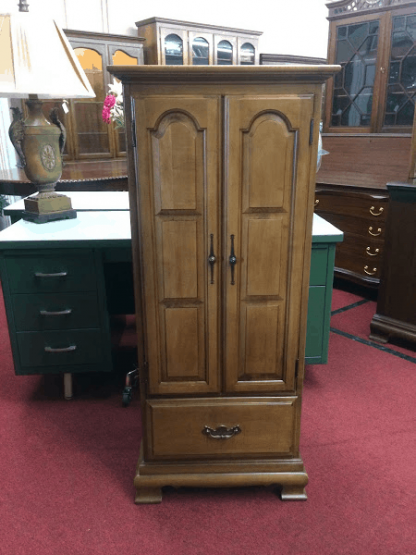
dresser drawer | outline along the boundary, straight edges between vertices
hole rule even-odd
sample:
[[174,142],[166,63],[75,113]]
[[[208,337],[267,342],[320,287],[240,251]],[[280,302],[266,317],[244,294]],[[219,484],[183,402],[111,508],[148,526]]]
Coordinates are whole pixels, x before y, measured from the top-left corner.
[[342,251],[341,249],[336,252],[335,265],[335,269],[340,268],[361,276],[366,280],[371,281],[380,279],[381,271],[382,258],[375,260],[369,260],[367,256],[353,256],[347,251]]
[[352,233],[370,240],[378,240],[381,244],[384,240],[385,236],[385,221],[376,222],[372,220],[336,214],[332,214],[324,212],[320,212],[318,214],[345,233]]
[[96,293],[62,293],[18,294],[12,295],[13,312],[16,331],[27,331],[96,328],[100,327],[99,307]]
[[271,456],[290,455],[293,449],[297,397],[282,397],[280,398],[257,398],[170,400],[149,400],[146,405],[150,458],[159,459],[166,457],[173,458],[194,458],[205,457],[218,458],[248,456]]
[[377,262],[379,263],[383,256],[383,251],[384,243],[376,238],[365,238],[351,234],[345,233],[343,243],[337,246],[336,254],[336,258],[339,253],[349,254],[352,258],[361,257],[369,263]]
[[11,293],[26,293],[80,291],[91,291],[96,289],[96,280],[94,259],[91,253],[84,253],[71,256],[66,254],[62,256],[46,251],[42,251],[35,255],[13,255],[13,257],[6,257],[6,267],[10,285]]
[[316,192],[315,208],[316,213],[325,218],[324,212],[334,214],[348,215],[366,219],[370,222],[369,225],[374,225],[378,222],[384,222],[386,219],[386,215],[388,204],[388,199],[383,197],[379,198],[373,198],[369,195],[360,197],[356,196],[350,196],[339,194],[331,194],[323,192]]
[[20,361],[22,367],[51,366],[69,366],[87,364],[95,364],[99,363],[103,360],[102,347],[102,338],[100,330],[70,330],[66,331],[22,332],[16,333]]

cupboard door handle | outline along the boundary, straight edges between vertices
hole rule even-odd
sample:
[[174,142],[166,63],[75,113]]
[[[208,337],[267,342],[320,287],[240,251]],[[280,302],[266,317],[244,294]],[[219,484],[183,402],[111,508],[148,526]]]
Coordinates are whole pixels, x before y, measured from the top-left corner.
[[35,277],[39,278],[50,277],[66,277],[68,274],[68,272],[49,273],[45,273],[37,272],[35,273]]
[[377,229],[377,233],[373,233],[373,228],[371,225],[368,230],[369,234],[373,236],[377,236],[381,235],[382,229],[380,228]]
[[366,253],[370,256],[374,256],[373,257],[378,255],[379,253],[379,248],[376,248],[374,253],[370,253],[371,247],[367,247],[366,249]]
[[44,347],[44,351],[50,353],[58,353],[71,352],[76,350],[76,345],[70,345],[70,346],[63,348],[53,348],[48,346]]
[[374,216],[379,216],[383,213],[384,209],[383,207],[380,207],[378,212],[376,214],[375,210],[375,206],[371,206],[369,212]]
[[235,285],[234,274],[235,268],[236,262],[237,264],[237,259],[235,255],[234,248],[234,235],[231,235],[231,251],[229,259],[230,267],[231,265],[231,285]]
[[205,426],[201,433],[213,439],[217,439],[221,440],[230,439],[234,436],[238,434],[242,431],[239,425],[229,428],[223,425],[222,425],[214,429],[210,428],[209,426]]
[[214,235],[210,233],[210,253],[208,259],[208,261],[210,265],[211,277],[210,284],[214,284],[214,266],[216,262],[216,257],[214,253],[213,239]]
[[65,309],[67,310],[57,311],[52,311],[40,310],[40,315],[43,316],[61,316],[68,315],[72,313],[72,309]]
[[364,272],[368,275],[372,276],[373,274],[374,276],[377,271],[377,268],[373,268],[373,272],[369,272],[368,269],[369,268],[367,264],[365,267],[364,265]]

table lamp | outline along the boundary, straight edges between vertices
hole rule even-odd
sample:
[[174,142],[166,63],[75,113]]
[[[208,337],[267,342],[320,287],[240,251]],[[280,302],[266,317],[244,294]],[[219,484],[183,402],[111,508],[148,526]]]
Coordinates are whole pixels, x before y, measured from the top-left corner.
[[23,113],[19,109],[13,108],[13,119],[9,131],[10,138],[18,154],[27,178],[36,186],[39,192],[36,196],[26,199],[23,219],[38,223],[45,223],[51,221],[76,217],[76,211],[72,209],[71,200],[66,196],[55,192],[55,185],[62,175],[62,159],[66,136],[65,128],[58,118],[57,110],[50,113],[51,122],[43,116],[41,99],[94,98],[95,94],[63,31],[54,20],[28,13],[28,6],[25,0],[19,0],[19,12],[11,14],[0,14],[0,97],[25,98],[29,117],[23,120]]

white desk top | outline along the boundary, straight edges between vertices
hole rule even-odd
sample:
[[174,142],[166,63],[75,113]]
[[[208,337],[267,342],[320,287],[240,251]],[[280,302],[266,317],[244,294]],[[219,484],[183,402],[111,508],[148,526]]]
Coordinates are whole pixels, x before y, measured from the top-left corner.
[[47,243],[94,241],[116,241],[125,240],[130,241],[131,235],[129,212],[125,211],[98,211],[88,212],[77,213],[77,218],[50,222],[42,224],[38,224],[26,221],[22,219],[0,232],[0,249],[3,243],[32,243],[41,241]]
[[[59,191],[58,194],[63,194],[71,198],[73,208],[77,211],[108,211],[129,210],[129,197],[127,191],[75,191],[71,192]],[[4,213],[7,215],[24,210],[24,199],[21,200],[8,206],[4,209]],[[34,197],[38,193],[35,193],[26,198]]]

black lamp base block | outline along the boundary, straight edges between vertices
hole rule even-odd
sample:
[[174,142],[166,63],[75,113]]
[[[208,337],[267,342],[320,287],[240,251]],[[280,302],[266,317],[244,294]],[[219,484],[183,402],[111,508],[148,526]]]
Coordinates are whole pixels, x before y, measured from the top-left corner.
[[25,210],[22,214],[22,219],[35,223],[46,223],[52,221],[67,219],[72,219],[77,217],[76,211],[72,208],[71,199],[65,195],[62,195],[51,191],[40,193],[34,197],[27,198],[24,202],[25,206]]
[[69,209],[71,210],[60,211],[41,214],[25,211],[22,212],[22,219],[28,221],[39,224],[54,221],[68,219],[73,219],[78,217],[75,209]]

